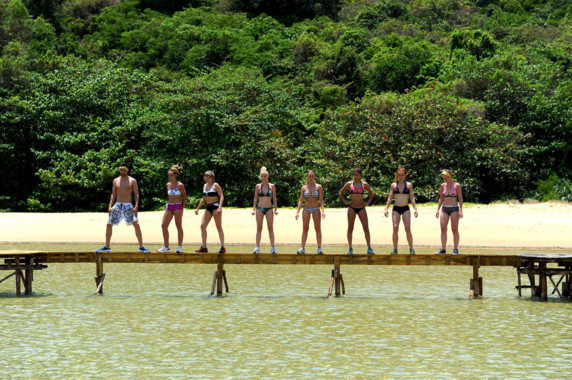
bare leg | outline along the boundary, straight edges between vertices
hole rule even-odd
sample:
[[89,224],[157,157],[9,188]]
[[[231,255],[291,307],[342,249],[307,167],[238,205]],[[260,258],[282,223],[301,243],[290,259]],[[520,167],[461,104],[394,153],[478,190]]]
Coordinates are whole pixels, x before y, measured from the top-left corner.
[[212,214],[208,211],[205,211],[202,218],[201,227],[202,246],[206,248],[207,242],[207,227],[209,223],[212,218]]
[[303,229],[301,241],[301,247],[304,248],[306,244],[308,235],[310,219],[311,215],[308,211],[304,210],[303,213]]
[[182,246],[183,244],[183,240],[184,234],[183,230],[182,225],[183,210],[177,210],[173,212],[178,233],[178,246]]
[[356,212],[350,207],[348,207],[348,212],[347,214],[348,222],[347,237],[349,248],[352,248],[352,243],[354,224],[355,224]]
[[398,234],[401,217],[399,213],[397,211],[393,211],[392,213],[393,233],[392,237],[394,249],[398,247]]
[[256,247],[259,247],[260,245],[261,238],[261,234],[263,226],[264,215],[261,211],[257,209],[256,214],[257,227],[256,238]]
[[161,225],[164,241],[164,247],[169,247],[169,233],[168,228],[171,221],[173,217],[173,212],[169,211],[165,211],[163,217],[162,223]]
[[106,231],[106,238],[105,247],[109,248],[110,246],[110,242],[112,234],[112,230],[113,226],[112,224],[107,224]]
[[370,239],[370,234],[366,209],[365,208],[359,212],[358,216],[362,224],[363,229],[364,231],[366,241],[368,248],[371,248]]
[[413,239],[411,229],[411,211],[407,211],[402,214],[402,216],[403,222],[407,237],[407,240],[410,248],[413,248]]
[[453,235],[454,241],[454,248],[457,249],[459,244],[460,237],[459,233],[458,228],[460,217],[459,212],[455,212],[450,215],[451,222],[451,227]]
[[316,210],[312,215],[313,220],[316,233],[317,242],[318,248],[321,248],[322,239],[321,224],[321,212],[320,210]]
[[274,217],[273,210],[269,210],[266,214],[267,227],[268,229],[271,246],[274,247],[275,245],[275,237],[273,229],[273,223]]
[[449,215],[441,210],[440,218],[441,236],[441,241],[442,249],[446,249],[447,237],[447,227],[449,220]]
[[214,218],[217,230],[218,230],[221,247],[224,247],[224,232],[222,226],[222,212],[216,212],[213,216]]
[[133,224],[135,231],[136,236],[140,247],[143,247],[143,242],[141,229],[139,223],[140,222],[134,222]]

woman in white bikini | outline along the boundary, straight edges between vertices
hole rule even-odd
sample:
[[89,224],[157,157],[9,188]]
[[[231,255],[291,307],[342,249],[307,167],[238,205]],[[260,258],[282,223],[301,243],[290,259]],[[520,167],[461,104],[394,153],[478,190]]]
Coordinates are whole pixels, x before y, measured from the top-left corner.
[[208,252],[207,245],[207,227],[213,217],[220,237],[221,247],[218,253],[227,253],[224,244],[224,234],[222,226],[222,208],[224,197],[222,190],[219,184],[214,182],[215,176],[214,172],[209,170],[204,173],[204,180],[205,184],[203,188],[203,197],[199,203],[194,213],[198,215],[200,209],[206,202],[206,211],[204,212],[201,224],[201,231],[202,243],[201,247],[194,252],[200,253],[204,253]]
[[303,213],[303,229],[301,247],[297,252],[299,254],[305,254],[305,247],[309,230],[310,219],[312,216],[316,233],[317,243],[318,246],[317,251],[318,254],[323,254],[321,247],[322,240],[321,223],[321,219],[325,218],[323,195],[323,187],[319,184],[315,183],[315,175],[314,171],[310,170],[307,175],[307,181],[306,185],[302,186],[297,211],[295,217],[298,221],[300,209],[304,204]]
[[163,217],[162,226],[161,224],[164,241],[164,245],[156,252],[170,252],[169,239],[169,234],[168,227],[174,216],[178,234],[178,242],[177,253],[182,253],[183,235],[182,220],[183,212],[187,199],[186,191],[184,185],[176,179],[182,171],[180,166],[173,165],[168,171],[169,182],[166,183],[166,187],[168,196],[168,202]]
[[257,254],[260,253],[259,245],[260,245],[264,217],[266,219],[271,246],[270,254],[276,254],[273,226],[274,215],[278,215],[276,196],[276,189],[275,185],[269,182],[269,174],[266,167],[262,167],[260,173],[261,182],[255,186],[254,202],[252,215],[256,215],[257,226],[256,243],[253,253]]
[[443,169],[441,173],[442,178],[445,182],[440,185],[438,208],[437,207],[436,217],[440,218],[441,236],[441,249],[435,253],[440,254],[446,254],[447,232],[447,226],[450,219],[454,242],[453,256],[459,254],[458,247],[460,238],[458,229],[459,221],[463,216],[463,201],[461,185],[453,180],[454,176],[452,172],[448,169]]

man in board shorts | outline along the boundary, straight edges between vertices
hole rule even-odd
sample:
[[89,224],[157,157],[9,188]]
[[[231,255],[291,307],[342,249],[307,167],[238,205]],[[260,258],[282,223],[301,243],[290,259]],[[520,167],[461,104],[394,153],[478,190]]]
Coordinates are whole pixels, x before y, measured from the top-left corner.
[[[95,252],[111,252],[110,243],[113,226],[118,226],[123,218],[128,226],[133,225],[137,239],[139,243],[139,252],[149,253],[150,251],[143,246],[141,229],[139,225],[137,216],[139,197],[138,185],[136,180],[128,175],[129,170],[126,164],[122,163],[119,167],[120,176],[113,180],[112,192],[108,209],[109,217],[107,224],[106,235],[106,245]],[[133,195],[135,199],[135,205],[131,204]]]

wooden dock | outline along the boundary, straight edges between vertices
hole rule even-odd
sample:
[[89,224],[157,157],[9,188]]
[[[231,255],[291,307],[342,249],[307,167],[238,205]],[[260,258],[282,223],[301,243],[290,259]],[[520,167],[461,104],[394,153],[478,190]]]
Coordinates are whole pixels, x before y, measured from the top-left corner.
[[[0,259],[4,259],[5,263],[0,265],[0,270],[8,270],[13,272],[0,281],[1,282],[15,274],[17,285],[16,292],[19,296],[20,281],[24,282],[27,294],[32,293],[33,270],[45,269],[49,263],[96,263],[96,292],[102,294],[105,275],[103,268],[104,263],[157,263],[180,264],[217,264],[217,269],[214,274],[210,294],[223,294],[223,285],[228,293],[228,282],[224,264],[259,265],[328,265],[333,266],[328,295],[332,295],[332,290],[336,296],[345,294],[345,286],[341,269],[341,265],[380,265],[471,266],[473,270],[473,275],[469,282],[470,294],[476,298],[483,295],[482,279],[479,275],[479,267],[494,266],[513,267],[517,269],[519,295],[523,286],[520,281],[520,273],[528,273],[534,297],[539,294],[533,276],[539,275],[540,295],[547,294],[546,278],[550,278],[556,288],[562,282],[563,292],[557,291],[561,297],[569,297],[572,268],[572,256],[552,262],[560,265],[564,262],[564,272],[557,284],[552,281],[552,277],[556,272],[545,273],[541,270],[548,270],[547,266],[522,255],[485,255],[477,254],[443,255],[431,254],[401,255],[379,254],[372,255],[362,254],[347,255],[343,254],[290,254],[214,253],[187,253],[91,252],[53,252],[31,251],[0,251]],[[567,294],[565,286],[569,286]]]

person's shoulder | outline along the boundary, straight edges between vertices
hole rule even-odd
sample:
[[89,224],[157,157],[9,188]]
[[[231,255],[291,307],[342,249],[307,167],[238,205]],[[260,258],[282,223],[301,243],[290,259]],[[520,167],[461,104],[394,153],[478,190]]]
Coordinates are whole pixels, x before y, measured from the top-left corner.
[[130,176],[128,177],[130,182],[133,183],[137,183],[136,179]]

